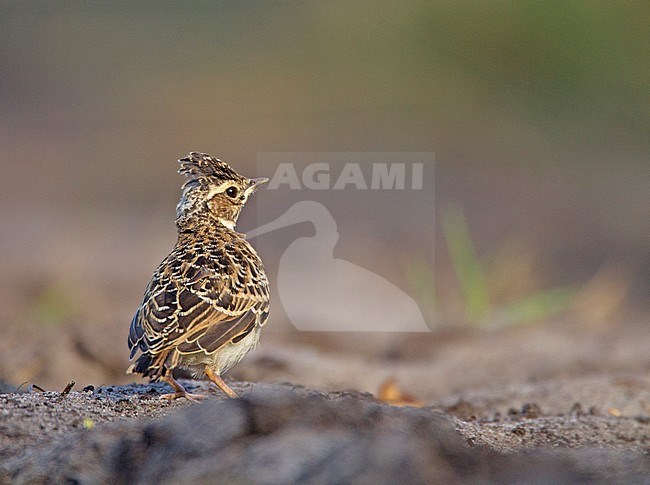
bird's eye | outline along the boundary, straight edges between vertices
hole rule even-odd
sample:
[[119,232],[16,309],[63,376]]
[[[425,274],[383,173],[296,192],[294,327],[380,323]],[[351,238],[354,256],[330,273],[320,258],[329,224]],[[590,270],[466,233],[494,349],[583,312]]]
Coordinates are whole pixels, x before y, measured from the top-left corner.
[[236,187],[232,186],[226,190],[226,194],[230,197],[233,198],[237,197],[238,193],[238,189]]

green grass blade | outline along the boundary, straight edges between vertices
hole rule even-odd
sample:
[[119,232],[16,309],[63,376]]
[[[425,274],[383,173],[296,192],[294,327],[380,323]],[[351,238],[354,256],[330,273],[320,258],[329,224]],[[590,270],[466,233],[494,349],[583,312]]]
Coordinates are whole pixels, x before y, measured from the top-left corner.
[[425,318],[431,327],[432,320],[436,314],[436,290],[434,272],[431,265],[423,255],[413,255],[403,260],[403,265],[407,282],[414,295],[416,301],[423,311]]
[[561,287],[539,292],[527,297],[521,298],[501,308],[495,323],[499,326],[505,326],[523,324],[544,320],[553,315],[564,311],[569,307],[576,290],[570,287]]
[[489,295],[483,269],[477,257],[471,238],[464,215],[458,210],[450,209],[443,212],[441,220],[443,232],[449,251],[453,267],[460,286],[464,303],[465,314],[469,322],[473,324],[480,323],[490,313],[490,306]]

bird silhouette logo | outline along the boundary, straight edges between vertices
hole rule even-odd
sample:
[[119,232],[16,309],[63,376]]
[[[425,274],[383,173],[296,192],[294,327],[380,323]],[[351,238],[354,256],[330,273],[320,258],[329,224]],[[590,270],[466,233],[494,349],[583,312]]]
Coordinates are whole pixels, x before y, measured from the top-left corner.
[[425,332],[430,331],[418,305],[408,294],[385,278],[365,268],[346,260],[334,257],[334,250],[339,237],[335,220],[324,204],[312,200],[298,201],[278,218],[248,233],[247,239],[303,222],[311,222],[316,230],[314,236],[297,238],[287,248],[280,259],[277,278],[277,286],[280,300],[290,321],[298,330],[307,331],[405,332]]

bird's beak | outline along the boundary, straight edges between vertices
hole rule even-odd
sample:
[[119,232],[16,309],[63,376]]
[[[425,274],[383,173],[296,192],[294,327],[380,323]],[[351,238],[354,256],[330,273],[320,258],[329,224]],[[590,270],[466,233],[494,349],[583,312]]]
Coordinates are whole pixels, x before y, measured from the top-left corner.
[[269,179],[265,177],[260,177],[262,178],[249,179],[249,186],[247,190],[247,192],[251,193],[251,194],[255,192],[261,185],[269,181]]

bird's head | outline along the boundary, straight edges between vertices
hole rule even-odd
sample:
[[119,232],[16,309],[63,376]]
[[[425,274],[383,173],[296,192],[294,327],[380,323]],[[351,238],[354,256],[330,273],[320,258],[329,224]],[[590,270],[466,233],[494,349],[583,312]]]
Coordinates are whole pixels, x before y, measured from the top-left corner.
[[177,207],[177,226],[181,229],[185,229],[189,225],[195,224],[206,220],[233,229],[243,206],[260,185],[269,180],[265,178],[251,179],[240,175],[224,162],[204,153],[193,152],[179,160],[180,165],[179,172],[189,178],[183,186],[183,192]]

